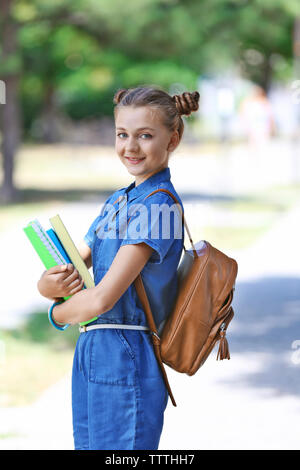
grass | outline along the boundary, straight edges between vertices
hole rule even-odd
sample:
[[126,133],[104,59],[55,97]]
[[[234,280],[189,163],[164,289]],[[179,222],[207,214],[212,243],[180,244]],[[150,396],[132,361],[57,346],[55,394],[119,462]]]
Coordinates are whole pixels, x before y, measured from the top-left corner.
[[251,245],[271,227],[271,223],[256,227],[225,227],[227,226],[210,227],[208,226],[204,228],[203,238],[209,241],[213,246],[217,247],[222,250],[240,250],[246,248]]
[[[49,201],[49,202],[30,203],[28,204],[20,203],[8,205],[4,207],[0,207],[0,232],[12,226],[17,223],[20,218],[30,217],[34,213],[39,213],[51,206],[54,203]],[[57,206],[61,205],[61,201],[57,201]]]
[[0,440],[9,439],[13,439],[17,438],[22,437],[22,435],[18,433],[0,433]]
[[56,331],[48,322],[47,314],[43,312],[30,315],[22,328],[2,332],[0,336],[1,348],[0,391],[0,406],[23,406],[31,404],[39,397],[41,393],[64,376],[71,370],[73,353],[78,332],[77,328],[70,328],[64,332]]
[[222,201],[216,201],[216,206],[223,208],[229,208],[233,211],[238,212],[271,212],[279,214],[291,207],[300,196],[300,184],[293,184],[289,185],[275,185],[252,196],[237,199]]
[[300,199],[300,184],[294,184],[289,186],[277,185],[272,187],[265,191],[259,193],[254,196],[238,199],[223,201],[216,201],[214,205],[216,208],[223,209],[231,212],[232,218],[238,218],[238,214],[249,214],[249,222],[252,216],[262,214],[264,215],[263,221],[256,225],[236,226],[204,226],[202,233],[202,238],[209,240],[212,244],[225,250],[230,249],[237,250],[247,248],[262,236],[266,231],[270,230],[273,224],[278,218],[282,214],[292,207],[294,203]]
[[58,145],[24,145],[19,153],[15,173],[15,180],[16,184],[20,189],[29,188],[43,188],[43,190],[85,189],[95,190],[93,191],[106,190],[110,191],[113,186],[117,188],[121,180],[126,182],[130,179],[125,169],[123,169],[112,147],[94,146],[73,146],[56,144]]

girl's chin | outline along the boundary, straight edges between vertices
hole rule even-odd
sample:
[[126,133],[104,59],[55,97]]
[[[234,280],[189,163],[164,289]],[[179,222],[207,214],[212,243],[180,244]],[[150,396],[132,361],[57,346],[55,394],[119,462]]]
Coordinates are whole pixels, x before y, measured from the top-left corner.
[[127,169],[129,174],[133,177],[135,178],[135,180],[143,178],[147,178],[147,173],[145,176],[145,173],[140,171],[141,172]]
[[137,175],[141,173],[144,173],[145,171],[144,165],[139,164],[135,166],[127,163],[125,166],[128,172],[133,175]]

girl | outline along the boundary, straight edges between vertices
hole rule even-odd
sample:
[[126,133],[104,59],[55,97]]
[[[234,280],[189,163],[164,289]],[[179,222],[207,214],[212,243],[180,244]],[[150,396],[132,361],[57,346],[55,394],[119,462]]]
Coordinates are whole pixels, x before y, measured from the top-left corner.
[[[115,109],[116,142],[115,147],[120,160],[135,179],[130,185],[115,192],[106,202],[85,236],[79,251],[88,268],[93,267],[95,287],[82,290],[82,280],[72,265],[55,267],[45,272],[38,283],[40,294],[52,299],[72,295],[67,301],[53,304],[52,319],[57,324],[75,324],[97,318],[81,330],[75,352],[72,375],[72,395],[73,429],[75,449],[129,450],[157,450],[163,425],[163,416],[168,400],[168,393],[154,353],[146,319],[133,283],[136,277],[141,274],[157,328],[160,333],[166,318],[172,309],[177,292],[177,269],[183,246],[183,225],[177,209],[171,214],[174,201],[166,192],[158,192],[146,198],[153,191],[159,188],[167,188],[183,206],[170,180],[169,157],[181,140],[184,126],[181,114],[189,115],[198,108],[199,92],[171,96],[159,88],[149,87],[119,90],[114,97]],[[179,235],[174,228],[180,226]]]

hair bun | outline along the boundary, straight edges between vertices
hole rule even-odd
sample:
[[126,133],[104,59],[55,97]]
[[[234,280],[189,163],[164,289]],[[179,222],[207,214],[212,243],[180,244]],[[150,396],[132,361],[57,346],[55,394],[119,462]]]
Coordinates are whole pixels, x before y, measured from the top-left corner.
[[116,104],[118,104],[122,99],[128,90],[126,89],[119,89],[115,94],[113,99],[113,103]]
[[200,94],[196,91],[191,93],[189,92],[185,92],[180,95],[174,95],[173,97],[174,102],[175,100],[176,107],[180,115],[190,115],[193,111],[197,111],[199,107],[199,104]]

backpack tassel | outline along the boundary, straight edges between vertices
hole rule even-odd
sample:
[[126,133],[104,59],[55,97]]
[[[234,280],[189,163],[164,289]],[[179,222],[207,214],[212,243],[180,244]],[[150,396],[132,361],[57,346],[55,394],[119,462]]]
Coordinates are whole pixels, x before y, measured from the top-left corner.
[[226,332],[224,329],[220,331],[220,335],[219,348],[216,361],[217,360],[231,359],[230,358],[230,356],[228,342],[226,338]]

